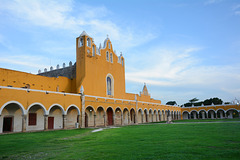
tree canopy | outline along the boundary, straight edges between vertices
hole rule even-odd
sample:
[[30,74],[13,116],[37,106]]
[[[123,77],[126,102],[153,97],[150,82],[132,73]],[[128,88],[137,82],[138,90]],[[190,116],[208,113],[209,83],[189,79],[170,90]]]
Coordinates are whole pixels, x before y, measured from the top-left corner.
[[223,102],[220,98],[214,97],[216,98],[205,99],[207,100],[196,102],[200,99],[197,99],[196,97],[194,98],[189,100],[189,102],[182,105],[183,106],[187,107],[196,106],[201,106],[202,104],[205,105],[213,105],[211,104],[218,105],[223,104]]
[[176,104],[177,105],[176,101],[169,101],[165,104],[168,105],[175,105]]

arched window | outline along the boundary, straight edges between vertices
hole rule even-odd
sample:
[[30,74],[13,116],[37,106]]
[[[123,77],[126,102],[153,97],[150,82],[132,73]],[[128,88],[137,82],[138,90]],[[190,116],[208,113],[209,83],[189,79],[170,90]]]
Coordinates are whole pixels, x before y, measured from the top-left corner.
[[112,95],[111,92],[112,88],[111,87],[111,78],[109,77],[107,77],[107,95]]
[[93,44],[92,49],[92,56],[95,56],[95,46]]
[[87,46],[90,47],[91,46],[91,42],[90,38],[87,38]]
[[108,42],[108,46],[110,50],[111,47],[110,42]]
[[123,57],[121,60],[122,60],[122,67],[124,65],[123,61]]
[[108,74],[106,79],[106,83],[107,95],[112,96],[113,96],[114,92],[114,80],[111,74]]
[[79,47],[83,46],[83,38],[81,36],[78,41],[78,45]]
[[113,60],[112,53],[110,53],[110,60],[112,64],[113,62]]
[[106,56],[106,60],[109,61],[109,53],[107,51]]

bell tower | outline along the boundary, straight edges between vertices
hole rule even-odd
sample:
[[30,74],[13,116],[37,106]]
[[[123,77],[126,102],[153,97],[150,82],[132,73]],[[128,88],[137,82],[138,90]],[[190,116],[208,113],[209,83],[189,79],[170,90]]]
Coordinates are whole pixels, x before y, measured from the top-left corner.
[[83,31],[80,36],[76,38],[76,93],[80,93],[81,85],[86,74],[86,60],[87,46],[91,45],[91,40],[88,35],[85,31]]

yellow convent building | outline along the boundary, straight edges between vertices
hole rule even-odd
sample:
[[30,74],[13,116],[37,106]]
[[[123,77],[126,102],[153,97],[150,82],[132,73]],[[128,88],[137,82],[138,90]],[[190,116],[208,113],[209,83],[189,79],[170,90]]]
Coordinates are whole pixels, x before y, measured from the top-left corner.
[[[41,130],[95,127],[113,125],[121,125],[136,124],[150,122],[164,121],[169,117],[175,119],[200,118],[196,116],[202,114],[202,118],[207,118],[208,109],[215,112],[215,117],[211,113],[211,118],[217,118],[217,111],[223,111],[231,119],[232,110],[239,112],[239,105],[223,106],[205,106],[201,108],[181,108],[177,106],[172,106],[162,105],[160,100],[156,100],[150,97],[145,83],[141,94],[136,94],[126,93],[125,88],[125,61],[122,55],[118,57],[114,51],[112,44],[109,38],[105,39],[103,47],[95,45],[93,39],[84,31],[80,36],[76,38],[76,64],[70,62],[68,66],[63,65],[63,68],[58,67],[54,70],[51,66],[50,71],[45,70],[37,75],[0,68],[0,133],[7,132],[20,132]],[[216,110],[220,108],[224,108],[221,110]]]

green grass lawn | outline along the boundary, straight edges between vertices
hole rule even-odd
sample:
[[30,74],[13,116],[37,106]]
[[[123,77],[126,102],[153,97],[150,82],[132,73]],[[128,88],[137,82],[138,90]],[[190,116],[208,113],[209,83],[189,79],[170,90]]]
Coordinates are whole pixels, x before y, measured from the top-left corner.
[[4,135],[0,135],[0,159],[102,159],[155,159],[218,159],[239,159],[240,155],[240,122],[226,122],[224,123],[198,123],[176,124],[160,124],[138,125],[121,127],[121,128],[108,129],[98,132],[92,133],[92,129],[87,129],[65,130],[42,132],[8,134]]

